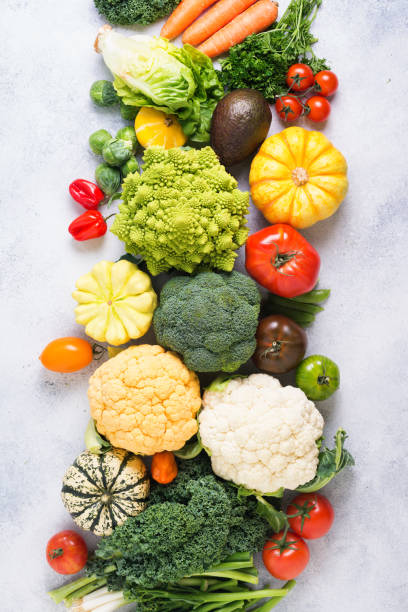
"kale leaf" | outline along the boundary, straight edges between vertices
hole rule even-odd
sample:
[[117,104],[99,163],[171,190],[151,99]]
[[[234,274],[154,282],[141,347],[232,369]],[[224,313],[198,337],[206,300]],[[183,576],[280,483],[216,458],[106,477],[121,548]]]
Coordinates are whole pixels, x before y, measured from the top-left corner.
[[148,25],[170,14],[176,7],[181,0],[94,0],[96,7],[100,14],[113,24],[126,25],[137,24],[144,25]]

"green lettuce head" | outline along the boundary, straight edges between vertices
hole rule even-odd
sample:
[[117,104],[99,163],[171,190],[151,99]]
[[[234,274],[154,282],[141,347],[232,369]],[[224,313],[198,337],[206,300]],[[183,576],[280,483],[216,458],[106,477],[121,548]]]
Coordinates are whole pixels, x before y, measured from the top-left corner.
[[114,86],[123,104],[138,107],[149,106],[170,114],[176,114],[187,136],[192,140],[198,142],[208,142],[211,117],[217,103],[223,95],[223,90],[211,61],[208,57],[189,45],[179,48],[162,38],[139,35],[127,37],[114,31],[108,26],[104,26],[97,37],[97,50],[102,53],[105,62],[114,76]]

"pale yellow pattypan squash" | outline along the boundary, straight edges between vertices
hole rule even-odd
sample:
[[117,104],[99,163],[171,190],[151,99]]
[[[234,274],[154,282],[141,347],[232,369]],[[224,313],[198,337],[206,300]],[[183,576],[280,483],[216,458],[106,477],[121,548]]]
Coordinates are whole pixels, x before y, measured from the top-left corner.
[[151,324],[153,314],[157,304],[157,297],[152,287],[150,277],[134,264],[126,260],[121,260],[115,263],[107,261],[101,261],[92,268],[91,272],[80,277],[76,283],[76,290],[72,295],[79,305],[75,309],[76,321],[84,326],[87,335],[99,342],[107,342],[113,346],[117,346],[142,336],[147,332]]

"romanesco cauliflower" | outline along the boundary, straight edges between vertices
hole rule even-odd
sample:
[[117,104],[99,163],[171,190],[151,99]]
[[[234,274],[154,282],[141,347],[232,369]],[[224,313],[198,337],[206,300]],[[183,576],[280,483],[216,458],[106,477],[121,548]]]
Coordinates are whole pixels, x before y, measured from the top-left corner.
[[221,166],[215,153],[209,146],[199,150],[165,149],[153,147],[145,151],[143,172],[141,176],[135,173],[127,176],[123,184],[122,202],[111,231],[124,242],[127,251],[134,255],[141,255],[145,260],[150,273],[156,275],[173,268],[191,273],[200,266],[228,271],[232,270],[236,256],[235,250],[245,243],[248,233],[245,216],[248,211],[249,194],[237,190],[237,181]]

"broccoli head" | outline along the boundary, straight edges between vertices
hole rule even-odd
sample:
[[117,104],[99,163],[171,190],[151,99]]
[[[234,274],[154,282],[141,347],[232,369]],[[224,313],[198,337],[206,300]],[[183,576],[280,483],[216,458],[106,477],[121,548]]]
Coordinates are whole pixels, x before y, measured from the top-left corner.
[[145,259],[149,272],[155,275],[173,268],[191,273],[201,267],[231,271],[236,257],[235,250],[245,243],[248,233],[245,216],[248,212],[249,194],[240,191],[234,178],[221,166],[215,153],[209,146],[199,150],[165,149],[152,147],[145,151],[142,176],[136,173],[126,176],[123,185],[122,200],[111,231],[124,242],[127,252],[133,255],[140,255]]
[[170,14],[176,7],[181,0],[94,0],[96,7],[100,14],[106,18],[111,24],[128,25],[136,24],[145,25],[150,24]]
[[160,298],[160,305],[155,312],[153,322],[158,343],[181,354],[187,367],[197,372],[209,372],[218,371],[233,372],[251,357],[256,347],[255,335],[258,323],[261,297],[255,282],[239,272],[234,271],[230,273],[200,272],[194,277],[176,277],[167,282],[163,288]]

